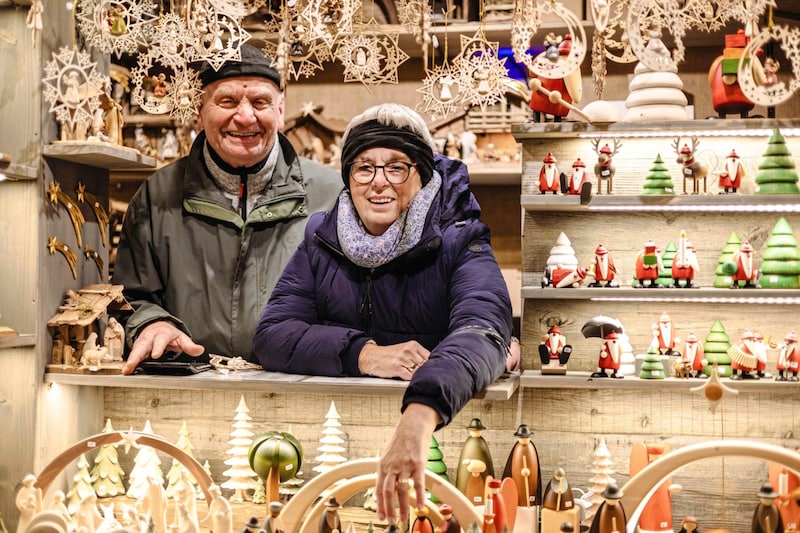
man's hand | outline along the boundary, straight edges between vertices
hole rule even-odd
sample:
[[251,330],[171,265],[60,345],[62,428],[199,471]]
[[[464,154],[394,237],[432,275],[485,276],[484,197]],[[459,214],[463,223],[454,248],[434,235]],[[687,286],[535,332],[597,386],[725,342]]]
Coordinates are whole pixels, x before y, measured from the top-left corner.
[[195,343],[190,337],[180,330],[171,321],[156,321],[143,328],[135,341],[127,360],[122,369],[122,374],[128,375],[133,373],[140,362],[148,358],[159,359],[166,350],[185,353],[191,356],[198,356],[203,354],[206,348]]
[[430,352],[416,341],[409,341],[395,345],[381,346],[369,340],[360,351],[358,367],[362,374],[384,378],[391,378],[398,377],[406,381],[410,380],[414,372],[430,357]]

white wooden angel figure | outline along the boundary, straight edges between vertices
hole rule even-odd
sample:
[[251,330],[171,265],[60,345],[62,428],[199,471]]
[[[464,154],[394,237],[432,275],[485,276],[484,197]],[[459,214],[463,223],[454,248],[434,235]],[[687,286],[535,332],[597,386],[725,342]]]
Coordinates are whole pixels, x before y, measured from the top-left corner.
[[43,28],[42,13],[44,8],[42,0],[33,0],[27,15],[26,22],[26,27],[32,30],[32,44],[35,49],[37,31],[41,32]]
[[95,533],[103,521],[103,517],[97,506],[97,497],[95,493],[91,492],[82,499],[79,507],[75,515],[75,518],[78,525],[78,530],[82,530],[86,533]]
[[109,361],[122,361],[124,346],[124,328],[114,317],[110,317],[104,332],[104,337],[103,342],[107,350],[107,357]]
[[215,533],[233,533],[232,521],[233,519],[232,508],[227,499],[222,496],[220,486],[216,484],[211,484],[208,489],[212,499],[209,503],[209,513],[211,521],[211,530]]
[[42,494],[40,489],[35,486],[37,479],[33,474],[27,474],[22,481],[22,486],[16,496],[15,504],[20,513],[18,522],[17,533],[23,533],[27,528],[28,522],[42,509]]
[[50,511],[55,511],[61,514],[68,523],[71,521],[71,516],[65,502],[66,497],[63,491],[59,490],[55,490],[51,495],[47,507]]
[[[179,479],[175,486],[174,497],[176,505],[176,513],[177,517],[176,521],[178,532],[188,532],[186,533],[199,531],[196,502],[196,495],[193,484],[189,478],[188,470],[181,468]],[[186,523],[187,521],[192,523]]]
[[140,507],[142,512],[149,516],[154,526],[155,533],[167,533],[167,521],[166,517],[167,507],[167,499],[165,490],[159,481],[152,476],[148,476],[147,481],[147,487],[145,493],[137,503]]

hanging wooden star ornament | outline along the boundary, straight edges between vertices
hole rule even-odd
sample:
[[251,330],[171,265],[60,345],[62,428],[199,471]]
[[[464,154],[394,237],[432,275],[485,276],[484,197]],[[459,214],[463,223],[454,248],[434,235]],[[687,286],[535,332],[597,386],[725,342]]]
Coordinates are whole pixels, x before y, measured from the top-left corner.
[[92,260],[97,268],[102,280],[104,273],[104,262],[102,258],[99,253],[91,248],[90,246],[86,245],[84,248],[84,255],[87,260]]
[[309,0],[302,11],[301,17],[305,21],[308,31],[307,40],[312,41],[319,39],[327,45],[331,51],[334,50],[336,41],[353,34],[353,24],[356,14],[360,12],[362,4],[361,0]]
[[[423,53],[423,64],[427,66],[427,58],[428,46],[432,43],[432,38],[430,33],[432,22],[432,9],[430,3],[425,0],[400,0],[398,4],[398,13],[400,22],[408,32],[412,34],[417,44],[421,46]],[[445,12],[445,22],[449,16],[449,12]],[[455,10],[452,6],[450,11]]]
[[153,28],[152,39],[147,54],[155,62],[174,69],[183,68],[186,63],[194,60],[194,35],[190,31],[185,20],[175,13],[165,13],[160,15]]
[[189,124],[197,114],[203,92],[201,88],[201,82],[199,78],[199,72],[189,67],[185,66],[177,69],[173,78],[167,89],[167,95],[171,103],[170,117],[182,124]]
[[595,28],[592,44],[591,66],[594,91],[599,100],[601,97],[604,89],[607,72],[605,42],[604,34],[608,26],[610,13],[608,0],[590,0],[591,9]]
[[194,51],[192,56],[195,61],[205,61],[215,70],[219,70],[227,60],[241,61],[241,45],[250,39],[251,35],[243,29],[238,20],[234,17],[218,10],[204,0],[190,0],[187,9],[188,27],[193,36]]
[[62,139],[71,140],[84,140],[88,126],[92,123],[93,115],[100,106],[100,95],[104,93],[107,77],[95,70],[96,63],[92,62],[88,53],[69,47],[62,47],[58,53],[53,52],[53,60],[45,64],[45,74],[42,80],[44,87],[44,98],[51,104],[50,111],[54,113],[58,122],[64,126],[62,130]]
[[76,192],[78,202],[83,203],[88,203],[92,209],[97,219],[101,236],[102,245],[106,247],[107,241],[106,228],[108,227],[109,221],[109,216],[105,208],[96,196],[86,190],[86,186],[79,182]]
[[515,0],[514,9],[512,17],[511,32],[511,42],[514,59],[519,63],[526,63],[530,68],[531,58],[529,52],[532,39],[539,29],[542,23],[537,0]]
[[[641,63],[655,71],[668,71],[677,72],[678,64],[683,61],[685,54],[685,47],[683,40],[686,28],[685,20],[680,9],[676,3],[657,0],[631,0],[627,19],[628,37],[631,49]],[[665,30],[669,32],[672,38],[672,51],[668,49],[663,40]]]
[[61,190],[59,183],[54,181],[50,185],[48,189],[49,201],[55,205],[62,204],[67,210],[71,220],[76,237],[79,248],[82,246],[82,227],[85,222],[85,219],[77,203],[73,201],[71,197]]
[[75,3],[76,14],[80,33],[90,46],[98,49],[104,53],[114,54],[119,58],[124,53],[136,54],[141,47],[147,46],[153,22],[156,20],[155,3],[130,0],[81,0]]
[[[602,37],[606,58],[616,63],[632,63],[639,60],[631,50],[627,30],[627,22],[628,0],[607,0],[608,10],[608,18]],[[602,3],[603,0],[596,0],[597,4]]]
[[506,58],[498,58],[499,42],[487,42],[483,28],[480,28],[473,37],[461,36],[461,51],[453,61],[453,65],[458,75],[459,94],[463,103],[478,106],[485,112],[486,107],[500,101],[505,93],[503,79],[507,77],[507,70],[505,66]]
[[62,242],[58,241],[56,237],[49,237],[47,246],[51,256],[57,252],[59,252],[64,256],[70,267],[74,279],[77,279],[77,255],[68,245]]
[[539,4],[540,16],[554,16],[562,20],[566,29],[564,35],[556,35],[550,32],[544,39],[546,46],[546,50],[534,56],[525,53],[522,61],[539,77],[554,79],[563,78],[579,68],[585,57],[588,49],[585,31],[579,18],[561,3],[553,1],[546,1]]
[[278,35],[278,42],[266,41],[264,48],[265,54],[273,59],[273,65],[282,75],[282,83],[286,84],[289,79],[297,80],[301,78],[308,78],[323,70],[323,63],[334,59],[331,50],[327,43],[321,40],[308,38],[311,31],[307,20],[301,16],[301,11],[292,7],[283,7],[279,17],[273,17],[273,22],[269,31]]
[[360,82],[371,92],[373,86],[384,83],[396,84],[398,80],[398,66],[410,58],[398,45],[399,32],[384,32],[374,18],[359,29],[356,35],[343,39],[337,46],[335,54],[344,67],[344,82]]
[[[737,79],[743,94],[755,104],[770,107],[788,101],[800,87],[800,28],[781,25],[776,25],[762,31],[750,40],[743,52],[738,66]],[[771,49],[775,55],[779,47],[783,54],[783,61],[778,60],[773,54],[760,61],[758,57],[759,50]],[[782,70],[785,74],[780,74],[781,62],[788,63]]]
[[173,109],[173,104],[169,95],[169,90],[175,75],[175,68],[160,64],[152,54],[139,54],[137,65],[131,71],[131,100],[144,111],[151,114],[161,115],[169,113]]
[[417,110],[428,114],[433,122],[448,116],[460,108],[462,99],[459,91],[458,74],[449,64],[445,63],[427,70],[422,87],[417,89],[423,96]]

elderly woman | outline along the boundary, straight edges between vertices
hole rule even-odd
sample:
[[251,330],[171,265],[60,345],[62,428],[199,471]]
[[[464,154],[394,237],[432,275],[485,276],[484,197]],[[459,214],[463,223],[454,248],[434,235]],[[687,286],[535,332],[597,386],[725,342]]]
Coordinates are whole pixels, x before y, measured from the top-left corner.
[[503,373],[511,332],[512,311],[508,291],[491,248],[489,230],[479,219],[480,209],[469,188],[467,167],[461,162],[434,155],[434,142],[423,119],[415,111],[397,104],[376,105],[353,119],[344,135],[340,162],[345,187],[332,211],[311,216],[302,243],[284,271],[261,318],[254,339],[256,356],[267,370],[330,376],[371,376],[408,380],[401,417],[379,463],[376,492],[379,518],[395,524],[394,495],[398,495],[401,521],[408,519],[408,482],[413,481],[417,494],[423,494],[427,452],[433,431],[449,423],[468,401]]

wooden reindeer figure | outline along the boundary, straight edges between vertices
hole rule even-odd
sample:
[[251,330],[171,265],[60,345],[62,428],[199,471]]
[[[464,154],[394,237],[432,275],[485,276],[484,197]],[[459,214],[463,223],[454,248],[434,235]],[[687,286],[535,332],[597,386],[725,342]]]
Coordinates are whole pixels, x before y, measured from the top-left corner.
[[672,146],[678,156],[677,161],[683,168],[682,172],[683,176],[683,188],[684,194],[688,194],[687,187],[687,180],[691,179],[693,182],[692,194],[700,194],[699,187],[701,179],[703,184],[703,193],[707,193],[707,184],[706,180],[708,173],[708,167],[696,159],[696,153],[699,141],[696,136],[691,139],[692,144],[691,148],[686,143],[679,149],[681,137],[676,137]]
[[597,179],[597,194],[602,194],[602,182],[606,181],[606,193],[611,194],[613,187],[613,177],[615,173],[615,168],[612,163],[613,156],[617,154],[622,145],[618,138],[613,140],[614,147],[612,151],[607,142],[602,148],[599,148],[600,138],[594,138],[591,142],[594,150],[598,155],[597,162],[594,167],[594,172]]

